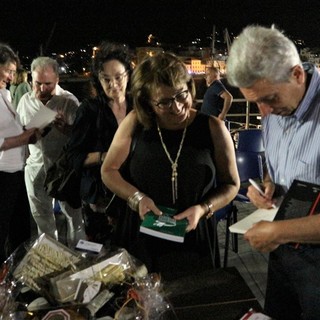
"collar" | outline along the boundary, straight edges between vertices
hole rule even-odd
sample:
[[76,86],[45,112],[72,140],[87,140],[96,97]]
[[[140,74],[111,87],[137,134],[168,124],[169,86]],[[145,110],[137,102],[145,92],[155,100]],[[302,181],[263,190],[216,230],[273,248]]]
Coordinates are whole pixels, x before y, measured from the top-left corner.
[[303,121],[304,118],[307,112],[312,107],[312,101],[316,98],[318,93],[320,89],[320,76],[319,72],[315,66],[316,65],[314,65],[310,63],[303,63],[303,67],[306,72],[307,75],[306,92],[302,100],[298,106],[294,115],[297,119],[299,121]]

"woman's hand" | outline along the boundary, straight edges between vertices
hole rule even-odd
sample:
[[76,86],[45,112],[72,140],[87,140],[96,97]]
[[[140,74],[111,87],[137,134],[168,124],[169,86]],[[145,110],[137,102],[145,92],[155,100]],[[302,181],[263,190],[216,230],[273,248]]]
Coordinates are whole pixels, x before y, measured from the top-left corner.
[[190,207],[181,213],[178,214],[173,217],[177,220],[181,220],[185,218],[188,220],[188,226],[186,230],[188,232],[192,230],[195,230],[197,226],[199,221],[203,215],[203,208],[200,206],[202,205],[197,205]]
[[147,196],[145,196],[140,200],[139,205],[139,215],[141,219],[142,220],[143,220],[145,215],[150,211],[159,216],[163,214],[162,213],[157,207],[152,199]]

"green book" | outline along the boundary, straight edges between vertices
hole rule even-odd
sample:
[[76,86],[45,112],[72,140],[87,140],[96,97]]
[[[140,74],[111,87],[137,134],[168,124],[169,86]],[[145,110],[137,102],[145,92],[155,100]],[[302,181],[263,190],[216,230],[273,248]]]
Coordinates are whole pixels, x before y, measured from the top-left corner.
[[175,209],[162,206],[156,206],[163,212],[163,216],[157,216],[151,211],[146,214],[140,226],[140,232],[153,236],[181,243],[184,242],[184,238],[186,230],[188,223],[187,219],[179,220],[179,221],[172,218],[178,211]]

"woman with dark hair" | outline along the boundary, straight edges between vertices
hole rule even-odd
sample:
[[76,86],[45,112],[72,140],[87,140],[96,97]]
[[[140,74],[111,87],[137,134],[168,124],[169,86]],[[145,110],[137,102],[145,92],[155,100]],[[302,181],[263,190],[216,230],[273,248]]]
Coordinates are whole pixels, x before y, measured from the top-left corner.
[[[202,257],[209,257],[209,234],[213,240],[213,227],[214,219],[210,219],[214,212],[227,205],[236,196],[239,186],[239,182],[232,139],[224,123],[217,118],[203,114],[192,107],[195,94],[194,81],[183,62],[173,54],[162,53],[146,59],[135,68],[132,78],[132,94],[134,102],[134,109],[124,120],[117,131],[102,167],[102,178],[107,187],[123,199],[128,201],[128,210],[122,211],[116,231],[117,244],[125,247],[131,253],[145,263],[150,272],[161,272],[167,276],[172,275],[186,268],[198,270],[204,266]],[[152,211],[157,215],[162,215],[159,206],[177,210],[174,220],[186,219],[188,223],[186,236],[183,243],[174,242],[158,238],[139,232],[140,224],[147,212]],[[134,152],[130,154],[130,162],[126,161],[130,152],[130,146],[133,138],[135,142]],[[122,174],[121,166],[126,162],[127,170],[126,177]]]
[[[72,136],[68,144],[67,150],[74,168],[82,175],[81,182],[80,193],[83,204],[83,211],[86,227],[86,232],[89,240],[97,242],[104,243],[109,237],[110,227],[107,225],[108,219],[105,214],[106,208],[110,202],[112,193],[108,194],[101,181],[100,167],[108,150],[114,135],[119,125],[132,108],[131,100],[128,93],[129,89],[129,81],[132,70],[131,63],[131,59],[127,46],[103,41],[100,45],[92,62],[92,80],[94,88],[97,94],[95,97],[84,100],[80,105],[78,109],[76,119],[74,123]],[[116,216],[119,206],[114,199],[108,209],[108,212]]]

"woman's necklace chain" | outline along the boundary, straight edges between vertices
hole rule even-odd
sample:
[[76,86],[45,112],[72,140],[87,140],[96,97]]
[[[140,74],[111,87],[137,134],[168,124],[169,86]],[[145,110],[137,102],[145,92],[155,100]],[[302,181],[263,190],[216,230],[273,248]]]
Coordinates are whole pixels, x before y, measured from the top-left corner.
[[172,172],[171,180],[172,184],[172,194],[173,204],[178,198],[178,179],[177,181],[178,174],[177,170],[178,166],[178,161],[183,145],[186,133],[188,122],[188,118],[187,118],[181,141],[179,147],[176,157],[175,161],[173,161],[169,152],[163,140],[162,134],[158,122],[157,123],[157,128],[162,146],[171,164]]

